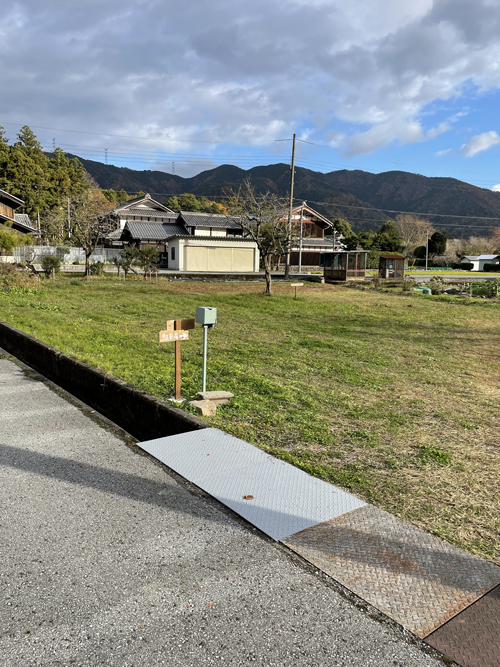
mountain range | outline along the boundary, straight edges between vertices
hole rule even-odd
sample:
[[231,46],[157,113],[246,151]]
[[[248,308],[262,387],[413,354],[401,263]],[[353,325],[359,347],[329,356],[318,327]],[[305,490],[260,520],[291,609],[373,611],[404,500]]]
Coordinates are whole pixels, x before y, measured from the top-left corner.
[[[356,232],[380,228],[382,223],[396,216],[398,212],[408,212],[430,220],[436,227],[448,230],[456,237],[487,236],[494,227],[500,227],[500,193],[478,187],[456,179],[444,177],[429,177],[402,171],[392,171],[375,174],[359,170],[344,170],[322,173],[296,166],[295,176],[294,199],[306,201],[310,206],[329,218],[339,217],[349,220]],[[230,189],[237,189],[247,177],[259,191],[271,191],[287,197],[290,183],[290,166],[285,164],[252,167],[248,171],[232,165],[223,165],[200,173],[190,179],[160,171],[139,171],[79,158],[80,162],[101,188],[123,189],[129,193],[148,192],[156,199],[164,202],[171,196],[187,192],[211,198],[225,196]]]

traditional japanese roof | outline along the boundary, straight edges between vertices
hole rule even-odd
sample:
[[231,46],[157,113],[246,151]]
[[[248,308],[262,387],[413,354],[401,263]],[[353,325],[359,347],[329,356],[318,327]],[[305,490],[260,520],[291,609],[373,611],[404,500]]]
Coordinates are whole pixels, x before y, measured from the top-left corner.
[[181,235],[185,235],[186,231],[182,226],[175,224],[156,222],[132,221],[128,221],[125,225],[124,231],[128,230],[133,239],[139,239],[163,241],[175,234]]
[[[327,247],[333,246],[333,237],[329,237],[321,239],[322,238],[308,237],[302,237],[302,246],[329,246]],[[298,239],[295,241],[295,245],[298,246],[300,242]]]
[[297,207],[292,210],[292,216],[295,216],[300,213],[301,209],[308,212],[314,216],[318,218],[318,220],[314,222],[323,228],[334,227],[334,224],[324,216],[306,204],[304,204]]
[[5,199],[9,200],[11,203],[16,204],[13,208],[19,208],[19,207],[24,205],[25,202],[21,199],[16,196],[9,193],[0,189],[0,200]]
[[[146,202],[148,208],[156,210],[160,209],[166,212],[174,214],[175,213],[162,204],[152,199],[149,193],[148,194],[129,200],[119,205],[107,213],[112,213],[126,210],[132,208],[136,208],[138,203]],[[154,206],[150,206],[150,204],[154,204]]]
[[232,229],[241,229],[240,218],[217,214],[181,211],[179,218],[186,226],[201,227],[214,227]]
[[153,217],[170,218],[174,220],[177,219],[178,215],[177,213],[169,211],[169,209],[163,210],[156,209],[147,207],[138,207],[136,208],[131,208],[126,210],[126,215],[135,215],[145,217]]
[[21,226],[31,233],[37,233],[38,235],[38,231],[32,223],[27,213],[14,213],[14,222],[15,226]]

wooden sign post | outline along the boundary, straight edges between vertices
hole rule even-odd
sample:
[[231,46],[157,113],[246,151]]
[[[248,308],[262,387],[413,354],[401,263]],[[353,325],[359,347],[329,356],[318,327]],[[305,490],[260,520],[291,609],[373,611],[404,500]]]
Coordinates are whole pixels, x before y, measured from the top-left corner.
[[295,295],[294,297],[296,300],[297,296],[297,287],[302,287],[303,285],[303,283],[291,283],[291,286],[295,288]]
[[167,320],[166,325],[166,330],[159,332],[159,342],[175,342],[175,400],[181,400],[181,341],[189,339],[189,335],[188,330],[195,328],[195,319],[186,319],[184,320]]

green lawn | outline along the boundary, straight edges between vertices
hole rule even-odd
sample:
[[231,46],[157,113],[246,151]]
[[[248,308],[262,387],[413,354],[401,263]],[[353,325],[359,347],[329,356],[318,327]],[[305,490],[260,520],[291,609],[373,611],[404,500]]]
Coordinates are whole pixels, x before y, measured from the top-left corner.
[[[210,423],[251,442],[313,474],[353,491],[367,500],[469,550],[500,563],[500,444],[499,431],[500,365],[498,324],[500,312],[499,301],[401,294],[306,283],[296,301],[289,285],[276,285],[274,298],[264,298],[262,284],[143,282],[90,282],[63,278],[34,294],[0,293],[0,318],[73,355],[162,398],[173,394],[173,344],[158,345],[157,336],[166,319],[193,317],[196,306],[216,306],[220,323],[209,334],[208,389],[231,390],[236,396],[232,404],[222,407]],[[201,388],[201,328],[197,328],[183,345],[183,396],[192,399]]]

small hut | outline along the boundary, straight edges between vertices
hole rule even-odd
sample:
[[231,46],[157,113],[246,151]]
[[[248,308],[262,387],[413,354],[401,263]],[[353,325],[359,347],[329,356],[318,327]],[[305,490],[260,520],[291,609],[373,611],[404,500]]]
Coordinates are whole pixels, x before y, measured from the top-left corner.
[[354,251],[338,251],[330,253],[322,253],[322,261],[324,269],[324,276],[325,282],[345,282],[351,280],[364,280],[366,271],[366,261],[368,251],[362,250],[356,250]]
[[380,255],[379,262],[379,277],[386,279],[400,279],[404,277],[405,267],[405,256],[397,253],[386,253]]

